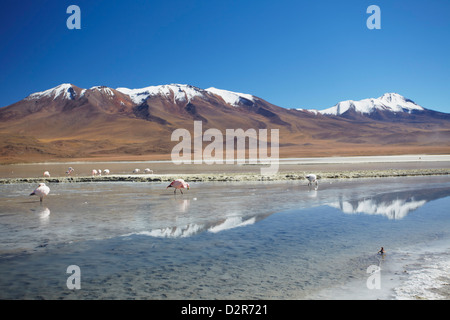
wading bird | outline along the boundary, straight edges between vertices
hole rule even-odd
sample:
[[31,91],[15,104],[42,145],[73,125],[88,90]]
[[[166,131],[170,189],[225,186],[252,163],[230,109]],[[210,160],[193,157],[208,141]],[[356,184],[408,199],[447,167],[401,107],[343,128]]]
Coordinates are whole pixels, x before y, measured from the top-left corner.
[[177,179],[173,181],[166,187],[166,189],[170,187],[171,187],[175,188],[174,193],[175,194],[178,188],[183,195],[183,193],[181,189],[188,189],[189,191],[189,184],[187,183],[182,179]]
[[39,196],[40,198],[40,202],[42,202],[44,197],[48,195],[50,191],[50,189],[49,187],[44,184],[46,183],[40,183],[38,187],[30,194],[30,196],[35,195]]
[[318,185],[317,176],[314,174],[309,174],[305,176],[307,177],[306,178],[309,182],[308,181],[308,186],[312,186],[312,185],[314,182],[317,189]]

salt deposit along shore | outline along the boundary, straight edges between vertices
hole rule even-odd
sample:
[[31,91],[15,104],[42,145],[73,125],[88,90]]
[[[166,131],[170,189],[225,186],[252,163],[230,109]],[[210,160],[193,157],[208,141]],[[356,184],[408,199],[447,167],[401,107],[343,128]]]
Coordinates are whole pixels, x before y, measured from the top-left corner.
[[[189,182],[224,181],[222,182],[233,181],[273,181],[296,180],[305,180],[305,173],[292,172],[290,173],[281,173],[267,176],[256,174],[230,173],[224,174],[188,174],[176,175],[166,174],[162,175],[154,174],[143,174],[139,175],[135,174],[130,175],[124,174],[101,176],[50,177],[34,178],[6,178],[0,179],[0,184],[21,183],[37,183],[41,182],[56,183],[98,182],[169,182],[181,178]],[[361,170],[341,172],[334,171],[330,172],[322,172],[318,174],[318,180],[339,179],[370,178],[418,176],[449,175],[450,169],[423,169],[393,170]]]
[[[39,182],[58,183],[91,182],[165,182],[180,178],[190,182],[203,181],[269,181],[302,180],[309,173],[315,173],[320,180],[336,179],[371,178],[415,176],[450,175],[450,155],[405,155],[401,156],[342,157],[316,158],[298,158],[280,159],[278,173],[270,175],[262,175],[259,170],[268,164],[199,165],[195,164],[175,164],[170,161],[98,162],[69,162],[4,165],[0,167],[0,184],[19,183],[35,183]],[[92,168],[106,168],[111,169],[111,173],[107,175],[92,175]],[[150,174],[140,173],[133,173],[134,169],[139,169],[143,173],[148,166],[154,171]],[[65,172],[69,166],[74,167],[75,171],[69,177]],[[51,173],[50,177],[42,175],[45,170]]]

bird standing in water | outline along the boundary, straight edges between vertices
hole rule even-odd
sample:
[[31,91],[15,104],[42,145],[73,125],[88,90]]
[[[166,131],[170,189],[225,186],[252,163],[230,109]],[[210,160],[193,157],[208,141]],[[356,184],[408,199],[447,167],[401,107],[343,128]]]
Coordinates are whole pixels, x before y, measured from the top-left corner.
[[49,187],[44,184],[46,183],[40,183],[38,187],[30,194],[30,196],[35,195],[39,196],[40,198],[40,202],[42,202],[44,197],[48,195],[50,191],[50,189]]
[[189,191],[189,184],[187,183],[182,179],[177,179],[173,181],[166,187],[166,189],[170,187],[171,187],[175,188],[174,193],[175,194],[178,188],[183,195],[183,193],[181,189],[188,189]]
[[308,181],[308,186],[312,186],[312,185],[314,182],[317,190],[318,185],[317,176],[314,174],[309,174],[305,176],[307,177],[306,178],[309,182]]

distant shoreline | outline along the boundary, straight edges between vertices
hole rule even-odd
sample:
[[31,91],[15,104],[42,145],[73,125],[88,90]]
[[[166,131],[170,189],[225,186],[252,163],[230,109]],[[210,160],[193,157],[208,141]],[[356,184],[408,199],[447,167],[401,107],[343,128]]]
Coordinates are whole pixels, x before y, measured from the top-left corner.
[[[314,173],[321,179],[377,178],[388,177],[446,175],[450,174],[450,155],[403,155],[399,156],[373,156],[290,158],[279,159],[278,172],[272,175],[261,175],[261,168],[269,164],[215,164],[211,165],[203,164],[176,164],[170,161],[109,161],[97,162],[81,161],[50,163],[36,163],[0,165],[0,184],[45,182],[54,183],[91,182],[127,182],[165,182],[180,178],[193,182],[198,181],[268,181],[301,180],[309,173]],[[108,169],[112,174],[99,176],[92,176],[92,169],[101,170]],[[71,176],[67,176],[66,171],[71,165],[75,170]],[[143,174],[145,168],[153,169],[153,174]],[[44,171],[49,171],[52,176],[48,177],[43,176]],[[141,173],[133,173],[134,169],[139,169]]]
[[[340,156],[318,157],[290,157],[280,158],[273,161],[277,161],[281,164],[294,163],[300,164],[317,163],[328,164],[351,163],[378,163],[382,162],[387,163],[410,162],[419,161],[429,162],[430,161],[450,161],[450,154],[405,154],[401,155],[394,155],[360,156]],[[63,159],[50,161],[25,162],[3,163],[0,165],[43,165],[72,164],[116,163],[137,163],[135,164],[143,163],[154,164],[163,163],[179,165],[173,161],[168,159],[133,159],[135,160],[117,159],[112,160],[102,159],[76,158],[72,160]],[[242,159],[240,160],[248,161],[248,159]]]
[[[0,184],[27,183],[38,183],[42,182],[53,183],[112,182],[169,182],[175,179],[182,178],[188,182],[206,182],[210,181],[227,182],[260,181],[271,181],[306,180],[304,173],[294,172],[284,172],[273,175],[264,175],[253,173],[230,173],[180,174],[176,175],[170,174],[121,174],[98,176],[82,176],[26,178],[4,178],[0,179]],[[401,177],[450,175],[450,168],[448,169],[409,169],[399,170],[395,169],[385,170],[368,170],[330,171],[320,172],[317,174],[319,180],[338,179],[373,178]]]

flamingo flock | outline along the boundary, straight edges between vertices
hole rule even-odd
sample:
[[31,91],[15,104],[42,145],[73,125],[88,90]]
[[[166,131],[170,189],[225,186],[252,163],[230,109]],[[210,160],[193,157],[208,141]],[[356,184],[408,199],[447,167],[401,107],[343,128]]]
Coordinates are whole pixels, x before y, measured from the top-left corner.
[[[149,174],[153,174],[153,170],[149,169],[150,168],[145,168],[144,171],[144,173]],[[137,174],[141,172],[142,171],[138,168],[137,168],[135,169],[134,169],[132,173]]]
[[[174,195],[178,189],[182,195],[183,193],[182,189],[190,189],[189,184],[182,179],[176,179],[171,182],[165,189],[174,188]],[[44,183],[40,183],[38,186],[30,195],[35,195],[39,197],[42,204],[44,197],[50,193],[50,188]],[[318,188],[318,179],[316,174],[309,173],[305,177],[308,181],[308,186],[310,187],[315,186],[315,190],[319,189]],[[93,177],[94,176],[101,176],[102,174],[106,175],[110,174],[110,169],[101,170],[93,169],[91,173]],[[65,173],[70,176],[75,170],[71,166]],[[146,168],[143,173],[149,174],[153,174],[153,170]],[[46,177],[50,177],[50,171],[44,171],[43,176]],[[138,167],[132,171],[136,174],[142,172]]]
[[[50,188],[44,183],[40,183],[37,188],[36,187],[30,195],[35,195],[39,196],[40,200],[40,202],[43,202],[44,197],[48,195],[50,192]],[[111,171],[108,169],[100,170],[102,169],[94,169],[91,171],[91,175],[94,176],[109,175]],[[69,167],[67,171],[65,173],[67,176],[71,176],[75,170],[73,167]],[[45,170],[43,174],[44,179],[45,178],[49,178],[51,176],[49,171]],[[143,173],[149,174],[153,174],[153,170],[149,169],[150,168],[145,168]],[[138,168],[137,168],[133,170],[133,173],[139,173],[142,171]],[[189,189],[188,185],[186,184],[187,185],[187,189]],[[180,192],[182,193],[181,189]]]
[[[91,176],[97,176],[108,175],[112,172],[108,169],[103,169],[105,170],[97,169],[93,169],[91,172]],[[65,172],[67,176],[68,176],[72,175],[74,171],[75,171],[73,167],[69,167],[67,171]],[[155,172],[149,168],[145,168],[143,172],[146,174],[152,174]],[[137,168],[133,170],[132,173],[136,174],[141,173],[141,169]],[[49,171],[44,171],[43,176],[48,178],[49,177],[51,176]]]
[[101,176],[102,174],[107,175],[111,174],[109,169],[100,170],[102,169],[95,170],[97,169],[93,169],[91,172],[91,175],[94,176]]

